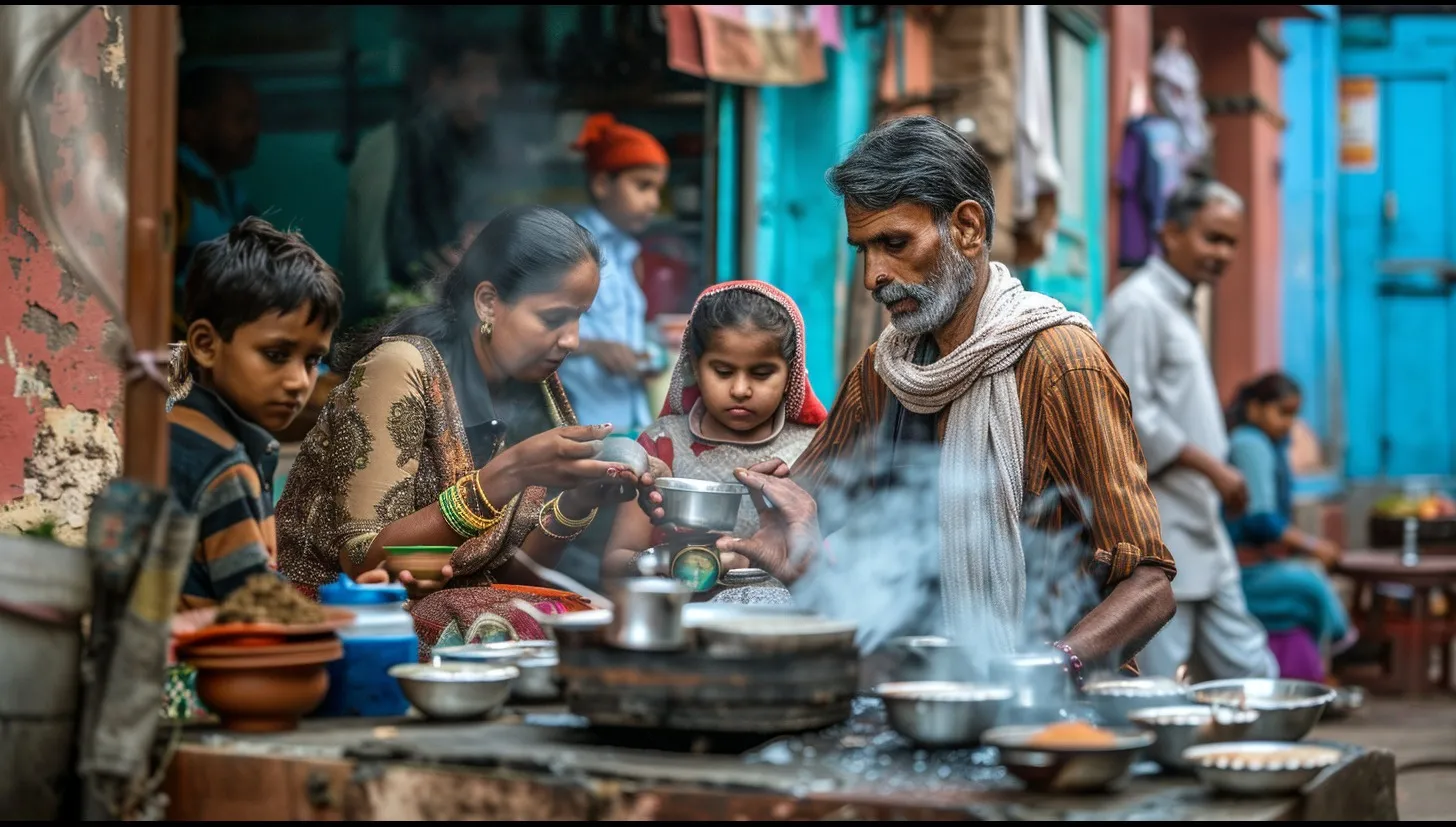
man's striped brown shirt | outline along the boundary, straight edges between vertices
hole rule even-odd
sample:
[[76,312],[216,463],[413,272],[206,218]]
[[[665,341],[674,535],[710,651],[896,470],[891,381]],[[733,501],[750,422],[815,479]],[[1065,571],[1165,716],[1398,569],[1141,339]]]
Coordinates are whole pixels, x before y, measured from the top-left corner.
[[[1059,491],[1079,491],[1092,507],[1089,515],[1075,497],[1063,496],[1031,525],[1053,533],[1073,520],[1089,528],[1086,538],[1093,550],[1086,567],[1106,592],[1129,576],[1138,565],[1157,565],[1171,578],[1177,573],[1173,557],[1163,543],[1157,505],[1148,484],[1145,460],[1134,428],[1127,386],[1094,335],[1081,327],[1059,326],[1040,332],[1015,368],[1025,441],[1024,496],[1029,501],[1055,485]],[[889,389],[873,368],[875,349],[873,345],[847,375],[828,418],[793,468],[793,479],[817,497],[827,486],[849,483],[868,484],[868,480],[844,480],[842,469],[873,469]],[[937,433],[943,439],[949,407],[936,415]],[[838,528],[834,525],[820,525],[826,536]]]

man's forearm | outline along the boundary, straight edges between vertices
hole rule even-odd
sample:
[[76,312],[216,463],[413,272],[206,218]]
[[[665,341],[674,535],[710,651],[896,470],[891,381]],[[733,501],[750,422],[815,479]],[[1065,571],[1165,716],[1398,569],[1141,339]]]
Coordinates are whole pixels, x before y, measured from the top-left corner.
[[1092,610],[1063,638],[1063,642],[1089,667],[1116,668],[1134,657],[1173,616],[1177,608],[1168,575],[1157,565],[1139,565],[1129,577],[1117,585],[1102,603]]
[[1182,448],[1174,462],[1176,466],[1188,468],[1211,480],[1215,477],[1222,463],[1211,455],[1189,443]]

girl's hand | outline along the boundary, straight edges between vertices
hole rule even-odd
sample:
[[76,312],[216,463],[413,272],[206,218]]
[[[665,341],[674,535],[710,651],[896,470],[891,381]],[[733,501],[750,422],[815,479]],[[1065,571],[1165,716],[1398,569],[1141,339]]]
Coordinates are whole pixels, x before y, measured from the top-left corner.
[[571,490],[590,483],[614,482],[609,471],[630,472],[618,465],[593,459],[600,446],[600,441],[611,432],[611,425],[593,426],[563,426],[535,435],[509,448],[486,467],[495,466],[512,475],[521,486],[537,486]]
[[649,470],[639,478],[637,501],[639,506],[655,526],[665,519],[665,512],[662,507],[663,498],[655,485],[655,479],[669,477],[672,473],[670,468],[660,458],[649,456]]

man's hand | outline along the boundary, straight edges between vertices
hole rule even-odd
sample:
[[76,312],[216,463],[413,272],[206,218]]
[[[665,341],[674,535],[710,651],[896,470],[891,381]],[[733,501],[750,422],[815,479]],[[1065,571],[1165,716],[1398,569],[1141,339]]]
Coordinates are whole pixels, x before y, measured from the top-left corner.
[[817,519],[817,505],[812,496],[788,478],[788,469],[780,460],[757,464],[754,468],[765,468],[768,472],[737,468],[735,475],[749,490],[750,497],[759,513],[760,530],[749,539],[726,537],[719,539],[716,546],[720,551],[740,554],[785,584],[790,584],[799,578],[812,562],[822,545]]
[[1219,462],[1212,470],[1209,478],[1219,493],[1230,515],[1235,516],[1242,514],[1248,505],[1248,493],[1246,481],[1241,473],[1231,465]]

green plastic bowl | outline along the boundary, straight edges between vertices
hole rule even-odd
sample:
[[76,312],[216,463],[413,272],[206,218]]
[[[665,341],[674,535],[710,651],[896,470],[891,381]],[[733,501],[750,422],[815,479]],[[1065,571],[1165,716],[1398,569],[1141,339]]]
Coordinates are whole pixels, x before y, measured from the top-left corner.
[[450,546],[389,546],[384,549],[387,555],[436,554],[452,554],[456,549],[456,547]]

